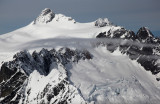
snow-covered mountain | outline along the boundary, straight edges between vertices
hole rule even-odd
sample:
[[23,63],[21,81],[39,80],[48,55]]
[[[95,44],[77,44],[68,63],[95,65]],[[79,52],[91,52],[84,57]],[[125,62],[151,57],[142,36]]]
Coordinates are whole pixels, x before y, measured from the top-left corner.
[[160,76],[159,74],[160,70],[160,39],[155,37],[147,27],[140,28],[137,34],[120,26],[116,26],[106,18],[100,18],[93,22],[87,23],[81,23],[77,22],[73,19],[62,14],[55,14],[51,9],[45,8],[36,19],[27,26],[6,34],[0,35],[0,103],[4,104],[8,103],[15,104],[85,104],[118,104],[116,103],[125,104],[131,103],[142,104],[147,103],[158,104],[160,101],[160,82],[159,84]]

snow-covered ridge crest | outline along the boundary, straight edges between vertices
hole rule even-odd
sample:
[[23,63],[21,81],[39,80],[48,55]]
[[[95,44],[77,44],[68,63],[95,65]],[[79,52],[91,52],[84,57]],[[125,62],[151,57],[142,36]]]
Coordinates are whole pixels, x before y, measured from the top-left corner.
[[[51,9],[47,8],[46,8],[43,10],[42,11],[38,17],[33,21],[33,24],[47,24],[49,22],[54,21],[52,20],[59,22],[60,21],[64,21],[62,22],[66,21],[64,22],[69,21],[73,21],[71,22],[75,23],[77,22],[73,19],[71,18],[73,17],[68,17],[62,14],[55,14]],[[98,27],[101,27],[108,26],[112,25],[112,22],[109,21],[108,18],[97,18],[99,19],[95,20],[94,25]]]
[[54,22],[52,21],[56,22],[60,22],[73,21],[71,22],[76,23],[76,21],[70,17],[65,16],[64,14],[56,14],[50,9],[48,8],[46,8],[43,10],[42,11],[40,14],[33,22],[34,26],[36,24],[46,24],[50,22]]
[[53,13],[51,9],[47,8],[43,9],[45,10],[42,10],[41,14],[34,20],[34,24],[41,23],[47,23],[51,21],[53,21],[51,20],[55,17],[55,13]]

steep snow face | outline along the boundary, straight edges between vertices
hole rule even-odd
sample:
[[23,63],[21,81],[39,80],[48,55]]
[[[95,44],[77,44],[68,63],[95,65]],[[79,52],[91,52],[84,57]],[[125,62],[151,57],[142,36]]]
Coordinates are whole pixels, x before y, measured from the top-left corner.
[[[62,66],[58,66],[57,69],[52,69],[50,73],[46,76],[41,75],[35,70],[29,77],[25,82],[23,87],[20,89],[18,93],[21,94],[21,98],[19,101],[19,103],[29,104],[27,103],[34,104],[47,104],[45,103],[54,104],[64,103],[71,104],[78,104],[85,103],[84,99],[81,97],[77,89],[66,80],[67,79],[67,75],[65,70]],[[22,97],[23,96],[25,97]],[[14,99],[13,100],[14,102]]]

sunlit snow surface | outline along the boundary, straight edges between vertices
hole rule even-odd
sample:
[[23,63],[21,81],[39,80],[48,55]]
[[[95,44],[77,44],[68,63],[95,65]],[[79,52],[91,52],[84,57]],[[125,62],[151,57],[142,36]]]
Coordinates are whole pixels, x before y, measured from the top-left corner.
[[146,72],[143,68],[134,61],[131,61],[128,57],[124,55],[120,55],[119,52],[115,51],[112,55],[110,52],[106,51],[106,48],[102,47],[100,47],[93,50],[92,51],[93,56],[94,56],[93,60],[87,61],[82,61],[75,65],[73,67],[70,71],[71,75],[71,80],[74,84],[74,85],[80,89],[83,96],[85,100],[90,101],[96,101],[100,103],[101,104],[106,103],[106,101],[112,103],[132,103],[130,102],[139,103],[153,103],[158,101],[160,92],[158,87],[159,85],[156,80],[154,80],[151,74]]
[[[98,33],[112,29],[112,30],[120,28],[111,25],[103,27],[95,27],[94,22],[88,23],[75,23],[75,21],[68,21],[68,17],[66,17],[61,14],[56,14],[52,22],[50,22],[47,24],[39,24],[33,25],[33,22],[29,25],[23,28],[17,30],[13,32],[6,34],[0,36],[0,62],[12,60],[13,55],[17,52],[25,49],[31,52],[35,50],[41,50],[42,48],[51,49],[53,48],[58,49],[62,47],[67,47],[75,49],[77,48],[82,49],[86,49],[93,55],[93,59],[89,60],[82,60],[77,63],[73,64],[71,68],[68,68],[69,78],[70,85],[71,89],[75,89],[77,94],[76,97],[72,103],[86,103],[82,100],[84,100],[89,103],[95,102],[100,104],[111,103],[119,103],[123,104],[134,103],[141,103],[139,104],[148,103],[160,103],[160,86],[159,82],[155,80],[155,77],[151,73],[146,71],[135,61],[130,60],[127,55],[122,55],[118,50],[112,53],[107,50],[105,46],[96,47],[95,44],[97,40],[95,38]],[[31,82],[27,83],[26,89],[31,87],[31,93],[29,97],[30,103],[35,103],[33,99],[44,87],[48,82],[53,86],[58,82],[57,75],[61,74],[57,69],[53,69],[49,75],[45,77],[34,71],[28,79]],[[61,67],[62,72],[63,74],[65,70]]]

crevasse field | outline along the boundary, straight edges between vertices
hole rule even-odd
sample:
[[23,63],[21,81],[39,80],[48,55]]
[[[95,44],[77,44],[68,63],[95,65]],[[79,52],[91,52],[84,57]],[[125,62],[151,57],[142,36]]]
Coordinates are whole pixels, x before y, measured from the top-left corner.
[[[108,25],[104,27],[98,27],[94,26],[95,22],[85,23],[79,23],[72,19],[61,14],[55,14],[54,18],[51,22],[43,23],[48,18],[47,16],[43,18],[39,17],[39,21],[34,24],[34,21],[28,25],[24,27],[14,31],[6,34],[0,35],[0,67],[3,62],[9,61],[13,59],[13,55],[18,52],[22,50],[28,50],[31,54],[34,50],[39,51],[43,48],[48,49],[56,48],[54,49],[58,50],[62,47],[67,47],[73,49],[84,49],[89,51],[93,55],[93,59],[87,60],[81,60],[77,63],[72,64],[67,66],[67,74],[63,67],[60,66],[56,69],[51,67],[51,72],[46,76],[40,74],[36,70],[32,72],[28,78],[24,83],[26,89],[31,89],[30,95],[28,97],[28,101],[30,104],[38,102],[34,100],[38,93],[42,92],[46,85],[49,83],[54,86],[67,76],[69,80],[68,90],[73,91],[75,97],[72,100],[72,104],[84,103],[99,104],[128,104],[132,103],[147,104],[158,104],[160,101],[160,84],[151,73],[146,71],[143,67],[134,60],[131,60],[126,54],[122,54],[118,49],[112,53],[107,50],[105,46],[102,45],[96,46],[97,39],[95,38],[97,34],[101,32],[108,31],[112,29],[113,31],[121,28],[120,26]],[[55,100],[64,97],[62,93],[61,96],[56,96],[49,102],[53,104]],[[113,41],[112,40],[105,39],[107,40],[102,41]],[[19,103],[22,103],[22,99],[21,99]]]

